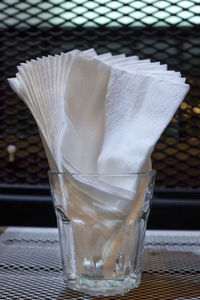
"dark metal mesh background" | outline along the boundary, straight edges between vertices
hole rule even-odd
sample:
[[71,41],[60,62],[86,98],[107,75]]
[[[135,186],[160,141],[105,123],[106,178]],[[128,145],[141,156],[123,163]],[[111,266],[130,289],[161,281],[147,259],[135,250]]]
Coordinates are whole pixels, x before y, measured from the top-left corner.
[[[62,279],[58,238],[56,230],[40,229],[32,229],[22,228],[20,229],[10,229],[0,236],[0,296],[1,300],[13,299],[14,300],[62,300],[66,299],[75,300],[91,300],[96,298],[83,295],[68,289]],[[143,262],[143,268],[142,281],[140,287],[124,295],[112,297],[100,297],[97,299],[103,299],[158,300],[200,300],[200,256],[199,247],[200,233],[173,233],[151,232],[147,232]]]
[[[85,49],[92,47],[100,53],[110,51],[114,54],[125,53],[129,55],[137,54],[141,58],[151,58],[168,64],[170,69],[181,71],[191,86],[189,93],[159,141],[153,155],[153,165],[158,171],[156,185],[163,187],[170,187],[199,188],[200,162],[200,28],[200,1],[189,0],[145,0],[141,1],[125,0],[121,1],[99,0],[94,1],[80,0],[65,1],[61,0],[28,0],[24,1],[14,0],[3,0],[0,4],[0,70],[1,74],[0,91],[0,183],[48,184],[47,174],[48,166],[35,123],[26,107],[16,96],[7,85],[6,78],[15,75],[17,64],[28,59],[44,55],[58,53],[76,48]],[[9,162],[7,148],[10,144],[16,145],[17,149],[14,162]]]

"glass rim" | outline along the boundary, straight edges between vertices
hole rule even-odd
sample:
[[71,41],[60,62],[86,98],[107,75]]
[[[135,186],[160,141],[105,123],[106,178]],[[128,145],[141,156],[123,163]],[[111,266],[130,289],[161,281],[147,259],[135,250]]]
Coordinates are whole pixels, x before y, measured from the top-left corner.
[[124,176],[143,175],[154,175],[158,172],[154,169],[149,170],[151,171],[142,172],[118,173],[93,173],[75,172],[71,172],[67,171],[63,172],[59,171],[53,171],[49,170],[48,173],[48,175],[67,175],[74,176],[78,175],[93,176]]

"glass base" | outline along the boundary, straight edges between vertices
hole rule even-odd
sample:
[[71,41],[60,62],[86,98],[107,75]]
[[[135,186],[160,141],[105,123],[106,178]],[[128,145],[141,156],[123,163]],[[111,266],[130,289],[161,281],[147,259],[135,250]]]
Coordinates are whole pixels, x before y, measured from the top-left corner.
[[67,283],[68,287],[73,290],[93,296],[111,296],[115,295],[122,294],[129,292],[131,289],[136,288],[140,285],[141,275],[142,274],[133,273],[129,276],[124,278],[118,279],[90,279],[74,274],[68,274],[68,279],[64,278]]

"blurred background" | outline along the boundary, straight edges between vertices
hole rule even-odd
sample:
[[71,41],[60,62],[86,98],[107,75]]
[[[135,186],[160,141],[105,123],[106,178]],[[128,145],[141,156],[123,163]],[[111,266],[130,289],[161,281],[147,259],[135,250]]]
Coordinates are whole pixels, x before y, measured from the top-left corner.
[[15,75],[19,63],[35,57],[69,51],[77,48],[81,50],[93,47],[100,54],[110,51],[114,54],[138,55],[141,59],[148,58],[168,65],[171,70],[180,71],[191,87],[188,94],[157,144],[153,156],[153,166],[157,171],[156,186],[148,228],[173,229],[200,229],[200,89],[200,1],[186,0],[144,0],[140,1],[128,0],[115,1],[107,0],[74,0],[70,1],[56,0],[43,1],[39,0],[3,0],[0,4],[0,154],[0,225],[56,226],[49,189],[48,174],[48,164],[36,125],[28,109],[24,104],[9,87],[6,79]]

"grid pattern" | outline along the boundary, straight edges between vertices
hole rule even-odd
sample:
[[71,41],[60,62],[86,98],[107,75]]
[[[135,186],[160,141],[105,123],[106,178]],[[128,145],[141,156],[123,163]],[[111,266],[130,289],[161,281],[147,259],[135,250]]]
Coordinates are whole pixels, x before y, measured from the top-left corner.
[[[0,290],[1,300],[12,299],[19,300],[23,299],[30,300],[57,299],[61,300],[68,299],[91,300],[96,298],[81,294],[68,289],[62,279],[61,267],[57,231],[44,229],[32,229],[22,228],[20,229],[9,229],[0,236]],[[145,249],[143,259],[143,270],[142,281],[140,287],[124,295],[112,297],[100,297],[97,299],[124,299],[145,300],[149,299],[160,300],[182,300],[191,299],[200,300],[199,286],[200,282],[200,266],[199,243],[200,233],[171,233],[153,232],[147,232],[145,243]]]
[[172,25],[185,26],[189,26],[198,25],[200,22],[200,16],[196,15],[200,13],[200,5],[199,1],[177,0],[145,0],[141,1],[125,0],[111,1],[113,0],[94,0],[96,1],[80,0],[67,1],[61,0],[51,0],[43,2],[40,0],[28,0],[24,1],[12,0],[3,0],[0,5],[0,9],[3,10],[1,16],[2,22],[1,27],[14,26],[18,28],[25,27],[29,28],[33,26],[43,26],[52,27],[56,25],[60,25],[65,27],[88,26],[100,26],[104,25],[109,26],[122,26],[126,25],[143,26],[149,25],[160,26],[168,26]]
[[[48,184],[47,173],[48,165],[35,122],[25,106],[9,88],[5,78],[15,76],[17,64],[28,59],[43,55],[59,53],[77,48],[82,50],[92,47],[99,53],[110,51],[114,54],[125,53],[129,55],[137,55],[141,58],[150,58],[154,61],[160,61],[168,64],[170,69],[181,71],[191,86],[189,93],[157,144],[153,157],[153,167],[158,170],[156,185],[160,187],[167,187],[200,188],[200,162],[200,44],[200,1],[189,0],[145,0],[141,1],[125,0],[121,1],[99,0],[92,1],[82,0],[65,1],[61,0],[50,0],[46,1],[36,0],[2,0],[0,6],[0,99],[0,183],[39,184]],[[16,149],[13,162],[9,160],[8,145],[15,145]]]

